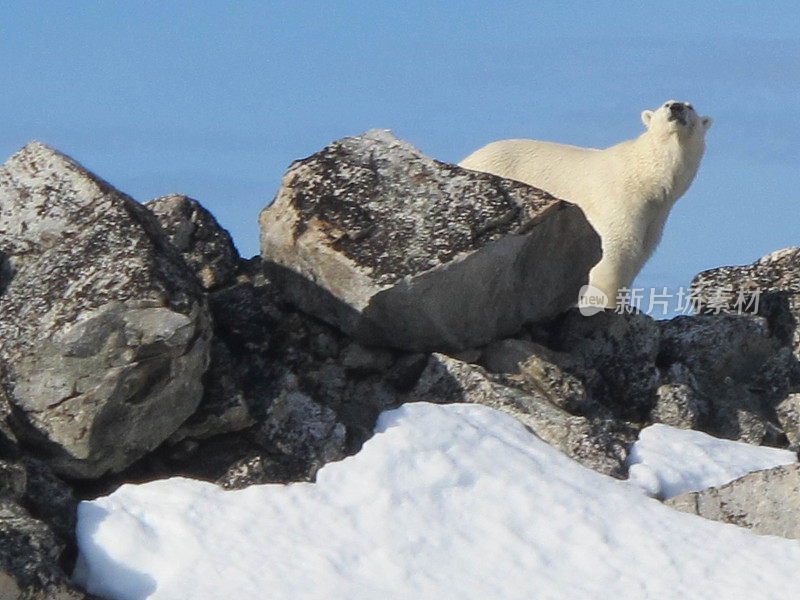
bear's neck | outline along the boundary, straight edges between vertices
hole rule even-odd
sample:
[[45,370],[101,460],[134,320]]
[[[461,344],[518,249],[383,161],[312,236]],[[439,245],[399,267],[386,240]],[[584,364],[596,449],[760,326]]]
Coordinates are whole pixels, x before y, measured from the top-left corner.
[[633,141],[634,155],[636,162],[634,169],[641,178],[641,173],[647,173],[646,180],[642,182],[646,188],[654,190],[653,196],[650,201],[659,204],[668,209],[681,196],[687,191],[697,172],[704,149],[703,139],[680,139],[677,135],[657,136],[648,131]]

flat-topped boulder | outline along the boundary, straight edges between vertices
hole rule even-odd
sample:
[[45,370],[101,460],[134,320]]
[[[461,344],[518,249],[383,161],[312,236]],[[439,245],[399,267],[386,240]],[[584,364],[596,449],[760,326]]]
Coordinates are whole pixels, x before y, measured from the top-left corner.
[[310,157],[291,164],[274,202],[260,214],[261,254],[274,277],[281,277],[284,294],[293,304],[367,343],[416,350],[457,350],[481,345],[517,332],[523,324],[553,317],[576,303],[580,287],[587,282],[589,270],[601,257],[600,240],[579,208],[525,184],[435,161],[387,131],[376,130],[337,141]]

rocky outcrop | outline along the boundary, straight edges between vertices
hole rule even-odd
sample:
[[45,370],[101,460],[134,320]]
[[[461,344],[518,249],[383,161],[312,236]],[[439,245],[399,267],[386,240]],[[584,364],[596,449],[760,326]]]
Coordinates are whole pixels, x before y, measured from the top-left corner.
[[[262,256],[242,261],[225,230],[194,200],[174,194],[140,205],[57,152],[32,143],[0,167],[0,597],[83,598],[65,582],[74,552],[75,499],[107,492],[123,482],[175,475],[203,477],[231,489],[264,482],[312,481],[321,465],[359,451],[381,411],[411,401],[480,403],[514,415],[534,433],[589,468],[624,479],[628,450],[641,428],[657,421],[752,443],[800,448],[800,374],[797,331],[798,251],[783,250],[749,267],[700,274],[693,285],[698,304],[712,314],[657,321],[636,312],[603,312],[589,318],[570,308],[599,253],[599,241],[578,209],[529,186],[433,161],[384,131],[341,140],[291,167],[273,205],[261,212]],[[708,308],[721,305],[708,286],[739,279],[768,288],[755,315]],[[718,511],[731,521],[737,500],[718,501]],[[766,479],[763,486],[790,486],[794,474]]]
[[781,428],[795,450],[800,449],[800,411],[798,407],[797,393],[800,386],[800,370],[797,365],[800,355],[800,248],[792,247],[770,253],[752,264],[743,266],[722,267],[699,273],[692,282],[692,294],[696,299],[699,312],[716,316],[739,313],[760,315],[769,334],[792,352],[795,360],[790,361],[784,351],[768,360],[756,391],[768,394],[770,409],[774,410]]
[[220,226],[212,215],[196,201],[183,195],[174,194],[146,202],[145,206],[155,215],[170,241],[181,254],[187,264],[194,272],[205,289],[210,290],[231,283],[238,267],[239,257],[229,233]]
[[90,597],[69,585],[69,579],[57,564],[63,548],[46,524],[32,517],[17,504],[0,499],[0,598],[14,600],[79,600]]
[[17,459],[0,460],[0,598],[40,600],[60,599],[65,600],[78,600],[87,596],[70,586],[66,573],[71,570],[76,551],[75,540],[75,512],[77,501],[68,486],[56,478],[45,465],[29,457],[18,457]]
[[800,247],[790,247],[770,253],[750,265],[722,267],[702,272],[693,279],[691,286],[691,294],[696,300],[698,312],[708,314],[741,313],[762,315],[766,318],[773,333],[786,344],[791,344],[796,356],[800,359]]
[[785,445],[786,439],[775,416],[775,408],[786,396],[793,384],[797,361],[776,336],[772,335],[765,319],[756,316],[720,315],[703,315],[694,317],[680,317],[660,323],[661,337],[658,359],[659,367],[666,372],[666,385],[671,386],[659,406],[661,422],[678,426],[683,424],[663,419],[670,406],[691,413],[684,424],[716,436],[750,443],[777,446]]
[[708,519],[729,523],[749,528],[760,534],[775,535],[789,538],[800,539],[800,463],[751,473],[722,486],[708,489],[700,492],[691,492],[666,500],[666,504],[682,511],[698,515]]
[[580,286],[586,282],[588,271],[600,258],[599,239],[578,208],[521,183],[463,169],[429,159],[388,132],[374,130],[360,136],[339,140],[311,157],[292,164],[273,203],[260,213],[261,254],[274,276],[280,276],[282,292],[290,302],[366,343],[407,349],[455,351],[478,346],[515,333],[525,323],[550,318],[576,303]]
[[148,210],[103,182],[70,159],[41,144],[31,143],[0,167],[0,254],[2,261],[0,296],[0,393],[11,408],[7,417],[8,428],[23,444],[35,448],[57,472],[73,477],[95,477],[107,471],[119,471],[161,443],[194,411],[202,394],[201,377],[207,366],[210,331],[207,305],[197,282]]

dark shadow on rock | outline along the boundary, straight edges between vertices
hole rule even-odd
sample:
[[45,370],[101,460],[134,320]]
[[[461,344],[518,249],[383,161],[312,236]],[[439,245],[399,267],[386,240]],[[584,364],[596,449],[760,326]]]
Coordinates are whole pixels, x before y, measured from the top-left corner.
[[349,324],[350,330],[354,331],[358,329],[361,316],[357,310],[339,299],[323,287],[299,273],[289,268],[271,261],[266,260],[261,262],[264,273],[280,291],[282,299],[305,313],[309,315],[315,315],[328,323],[342,323]]
[[762,294],[760,300],[758,314],[766,318],[770,328],[771,333],[785,346],[791,346],[793,342],[793,333],[797,330],[798,324],[797,317],[793,312],[790,305],[790,298],[793,294],[791,292],[772,291]]
[[4,293],[8,286],[14,275],[14,271],[6,254],[0,251],[0,296]]

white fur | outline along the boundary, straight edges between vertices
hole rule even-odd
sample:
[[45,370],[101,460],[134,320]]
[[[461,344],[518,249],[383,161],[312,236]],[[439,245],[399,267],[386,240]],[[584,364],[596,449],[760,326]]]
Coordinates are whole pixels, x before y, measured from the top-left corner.
[[[590,284],[605,292],[613,306],[620,288],[628,288],[659,242],[667,216],[674,203],[688,188],[695,176],[703,154],[705,133],[712,123],[711,117],[699,117],[689,104],[669,101],[654,111],[646,110],[640,115],[647,130],[638,137],[601,150],[523,139],[515,139],[493,142],[476,151],[458,164],[464,168],[487,172],[533,185],[580,206],[602,239],[603,257],[590,273]],[[682,111],[676,116],[674,110]]]

